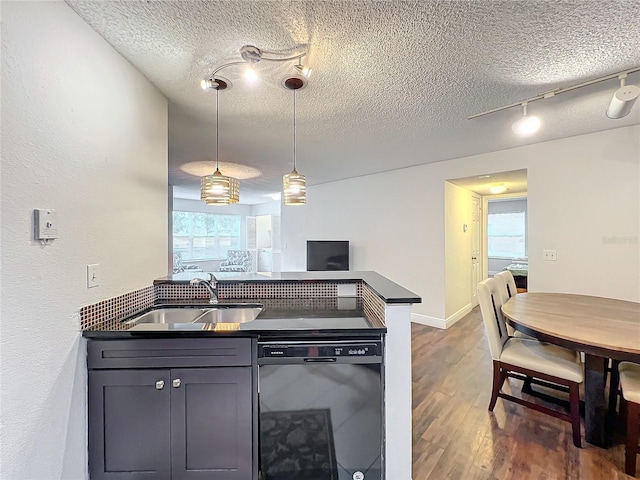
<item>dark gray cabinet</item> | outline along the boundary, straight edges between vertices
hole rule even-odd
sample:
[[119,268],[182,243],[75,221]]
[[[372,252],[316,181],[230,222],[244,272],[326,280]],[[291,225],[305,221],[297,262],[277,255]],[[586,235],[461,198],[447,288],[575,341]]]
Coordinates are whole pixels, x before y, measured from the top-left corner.
[[188,480],[248,480],[257,478],[255,442],[257,435],[255,416],[257,392],[252,339],[192,339],[88,341],[89,390],[89,467],[91,480],[183,479]]

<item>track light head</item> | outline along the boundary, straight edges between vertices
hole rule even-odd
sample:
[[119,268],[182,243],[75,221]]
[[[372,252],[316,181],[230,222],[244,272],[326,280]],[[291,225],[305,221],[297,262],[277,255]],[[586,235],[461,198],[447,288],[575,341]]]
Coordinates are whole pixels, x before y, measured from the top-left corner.
[[614,93],[606,113],[607,117],[611,119],[620,119],[628,115],[636,101],[640,95],[640,88],[634,85],[625,85],[625,79],[624,76],[621,80],[621,87]]
[[300,64],[295,65],[295,69],[306,78],[310,78],[312,71],[312,69],[299,63]]
[[540,129],[541,123],[539,118],[535,116],[527,116],[527,102],[522,102],[523,112],[523,117],[519,119],[512,124],[512,131],[517,135],[521,137],[526,137],[531,135],[535,133]]
[[202,89],[202,90],[206,91],[210,89],[215,89],[217,85],[214,79],[210,78],[206,78],[201,80],[200,85]]
[[217,78],[207,78],[203,79],[200,83],[201,88],[205,91],[210,90],[221,90],[230,89],[231,85],[230,81],[219,77]]

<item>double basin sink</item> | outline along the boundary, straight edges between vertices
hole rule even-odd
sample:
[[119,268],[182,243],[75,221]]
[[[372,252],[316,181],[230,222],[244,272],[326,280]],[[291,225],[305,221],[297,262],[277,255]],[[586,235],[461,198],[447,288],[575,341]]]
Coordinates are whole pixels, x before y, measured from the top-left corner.
[[252,321],[259,315],[263,308],[261,304],[246,304],[213,304],[209,306],[187,307],[171,307],[157,308],[124,322],[131,325],[155,324],[159,325],[164,324],[207,324],[230,323],[244,323]]

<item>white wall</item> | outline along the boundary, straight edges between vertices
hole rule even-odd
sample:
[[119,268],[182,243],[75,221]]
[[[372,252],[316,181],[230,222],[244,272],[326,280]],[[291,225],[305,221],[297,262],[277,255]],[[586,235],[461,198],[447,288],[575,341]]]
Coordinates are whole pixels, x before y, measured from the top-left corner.
[[[470,311],[471,289],[471,237],[472,233],[471,224],[471,191],[465,189],[446,181],[444,190],[445,196],[445,281],[447,287],[445,294],[445,316],[447,320],[460,311],[466,312]],[[463,227],[466,223],[468,227],[465,232]]]
[[251,215],[255,216],[262,215],[272,215],[281,216],[281,201],[279,200],[277,201],[272,201],[264,203],[251,205]]
[[235,204],[227,205],[208,205],[200,200],[195,200],[175,198],[173,200],[173,208],[177,211],[183,211],[209,213],[228,215],[240,215],[244,217],[248,215],[252,215],[252,206],[250,205]]
[[[445,317],[445,251],[444,188],[445,180],[524,168],[528,170],[529,290],[591,294],[640,302],[640,251],[638,240],[640,233],[640,127],[636,125],[506,150],[309,187],[307,206],[282,208],[283,270],[304,270],[306,239],[349,239],[352,244],[352,269],[357,270],[375,270],[420,295],[424,302],[414,306],[413,312],[442,321]],[[558,262],[542,262],[542,249],[557,249]]]
[[[153,279],[165,274],[167,243],[167,101],[148,81],[114,50],[63,2],[2,2],[2,185],[1,358],[1,452],[0,479],[11,480],[87,479],[85,342],[80,337],[78,311],[83,306],[152,284]],[[59,212],[59,238],[47,247],[32,239],[32,209],[53,208]],[[86,264],[100,263],[100,287],[86,289]]]

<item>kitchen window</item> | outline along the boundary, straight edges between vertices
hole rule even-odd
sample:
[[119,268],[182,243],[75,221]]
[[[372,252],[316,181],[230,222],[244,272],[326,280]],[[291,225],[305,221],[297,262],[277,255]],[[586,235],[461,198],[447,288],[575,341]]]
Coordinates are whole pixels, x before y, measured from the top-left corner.
[[173,252],[180,254],[183,261],[197,261],[226,259],[228,250],[241,250],[241,215],[225,215],[208,213],[173,211]]

